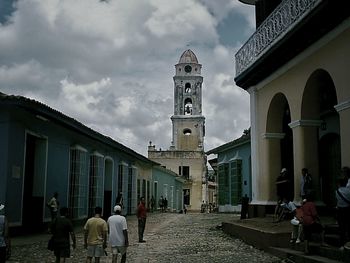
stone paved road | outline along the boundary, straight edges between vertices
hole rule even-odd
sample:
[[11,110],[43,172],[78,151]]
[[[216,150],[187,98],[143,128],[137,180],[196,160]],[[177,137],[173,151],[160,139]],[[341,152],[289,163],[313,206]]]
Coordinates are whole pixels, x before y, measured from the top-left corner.
[[[149,214],[146,225],[145,236],[146,243],[137,243],[137,221],[134,215],[127,218],[128,223],[130,244],[128,251],[127,262],[140,263],[153,262],[165,263],[169,262],[184,263],[190,262],[196,263],[215,262],[219,263],[232,262],[269,262],[273,263],[282,262],[277,258],[262,251],[256,249],[244,243],[240,240],[232,238],[216,228],[222,221],[234,217],[234,215],[228,214],[206,214],[192,213],[188,214],[162,213]],[[47,235],[34,237],[28,240],[18,238],[13,240],[12,256],[10,262],[26,262],[30,263],[43,262],[54,262],[54,257],[50,251],[46,250],[47,239],[50,237]],[[72,258],[67,262],[84,262],[85,258],[85,251],[83,248],[83,236],[80,228],[77,232],[77,249],[72,252]],[[109,247],[108,250],[108,256],[103,258],[100,262],[111,262],[111,255]]]

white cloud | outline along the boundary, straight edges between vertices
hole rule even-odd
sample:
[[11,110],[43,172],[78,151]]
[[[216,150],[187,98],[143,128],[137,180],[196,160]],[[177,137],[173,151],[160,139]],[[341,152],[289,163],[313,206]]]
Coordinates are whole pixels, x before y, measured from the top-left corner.
[[[113,138],[141,153],[146,154],[149,139],[162,149],[169,148],[171,140],[171,124],[170,117],[173,113],[173,84],[174,66],[185,49],[190,48],[194,51],[203,67],[204,86],[203,91],[203,111],[206,116],[206,150],[219,143],[234,139],[248,126],[249,118],[248,95],[233,84],[234,69],[233,58],[236,47],[229,47],[222,45],[216,28],[219,22],[227,17],[230,12],[247,12],[245,8],[233,1],[225,0],[218,1],[180,0],[175,1],[153,0],[111,0],[107,1],[91,0],[19,0],[10,21],[0,26],[0,83],[1,91],[10,94],[18,94],[39,100],[95,129],[100,132]],[[242,19],[241,24],[231,26],[251,26]]]

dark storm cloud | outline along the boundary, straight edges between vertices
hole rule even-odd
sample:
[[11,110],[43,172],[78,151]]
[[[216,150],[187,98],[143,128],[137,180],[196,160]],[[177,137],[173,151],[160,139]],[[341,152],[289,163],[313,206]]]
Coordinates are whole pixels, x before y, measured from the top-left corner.
[[[10,94],[18,94],[39,100],[80,121],[92,128],[121,142],[141,153],[146,154],[148,141],[151,140],[163,149],[169,147],[171,142],[171,122],[169,118],[173,113],[173,84],[174,66],[185,49],[190,48],[194,51],[203,67],[204,84],[203,89],[203,112],[206,118],[206,149],[233,139],[249,126],[249,96],[233,84],[234,73],[233,56],[238,47],[219,43],[226,31],[218,32],[218,26],[224,19],[227,24],[233,13],[241,14],[232,26],[245,27],[253,31],[251,16],[254,10],[247,11],[247,6],[229,0],[211,1],[180,0],[176,1],[153,0],[145,1],[133,0],[125,1],[113,0],[102,2],[94,0],[55,0],[49,1],[21,0],[16,3],[16,9],[6,6],[6,14],[2,11],[1,18],[7,17],[9,22],[0,25],[0,91]],[[240,36],[232,36],[236,41],[230,43],[241,43],[244,39]]]

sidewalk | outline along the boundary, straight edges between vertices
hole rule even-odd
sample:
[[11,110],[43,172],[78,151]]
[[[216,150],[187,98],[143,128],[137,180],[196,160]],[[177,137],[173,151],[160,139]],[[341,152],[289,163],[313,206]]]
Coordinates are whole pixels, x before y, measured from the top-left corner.
[[[314,262],[344,262],[346,255],[337,247],[329,246],[321,246],[319,242],[311,243],[310,248],[312,255],[305,255],[303,242],[297,245],[289,242],[291,236],[292,226],[289,219],[276,223],[275,224],[271,215],[263,218],[254,218],[241,220],[223,221],[223,228],[224,232],[241,239],[246,242],[246,243],[285,259],[288,258],[289,262],[301,262],[305,263]],[[325,226],[332,226],[336,224],[334,217],[321,217],[321,223]]]

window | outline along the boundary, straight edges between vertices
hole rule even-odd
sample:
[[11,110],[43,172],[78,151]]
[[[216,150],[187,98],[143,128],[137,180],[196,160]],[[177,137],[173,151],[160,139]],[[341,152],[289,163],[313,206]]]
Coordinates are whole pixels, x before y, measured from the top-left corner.
[[168,192],[168,184],[164,184],[163,187],[163,196],[165,199],[166,197],[169,203]]
[[141,196],[141,183],[140,179],[137,179],[137,202],[140,200]]
[[187,115],[192,115],[192,102],[191,98],[186,98],[184,104],[184,114]]
[[154,199],[156,203],[154,204],[158,204],[158,183],[156,180],[154,183],[154,190],[153,188],[154,195]]
[[98,206],[102,207],[103,205],[103,156],[99,154],[94,154],[90,156],[90,162],[89,183],[89,216],[95,215],[94,214],[94,210],[96,206]]
[[228,163],[223,163],[218,165],[218,184],[219,192],[218,190],[219,196],[219,201],[218,199],[219,205],[224,205],[229,204],[229,194],[230,196],[229,189],[229,177],[228,173],[229,171],[229,167]]
[[190,83],[186,83],[185,86],[185,93],[190,93],[191,91],[191,84]]
[[142,197],[146,198],[146,181],[144,178],[142,181]]
[[190,189],[184,189],[183,192],[184,201],[184,205],[190,205]]
[[187,136],[187,135],[191,135],[192,132],[191,129],[186,128],[186,129],[183,130],[183,134]]
[[85,218],[87,215],[86,211],[87,207],[87,183],[88,179],[87,166],[87,154],[86,150],[78,146],[71,149],[70,152],[70,176],[69,183],[70,181],[69,192],[69,199],[68,203],[70,216],[74,219]]
[[170,189],[170,208],[173,209],[174,209],[174,186],[171,186]]
[[242,196],[242,161],[240,160],[234,160],[234,161],[230,163],[231,168],[230,169],[231,188],[231,204],[234,205],[238,205]]
[[119,193],[123,192],[123,166],[121,163],[118,167],[118,181],[117,190],[117,194],[121,194]]
[[147,201],[147,205],[149,203],[150,197],[150,181],[147,180],[147,195],[146,193],[147,199],[146,198]]
[[127,212],[128,214],[132,214],[136,209],[137,202],[136,197],[137,199],[137,194],[136,192],[137,190],[135,185],[136,181],[137,173],[137,169],[135,166],[131,166],[130,168],[129,166],[128,183],[127,202]]
[[179,175],[184,177],[185,179],[189,180],[190,178],[190,167],[188,166],[179,166]]

